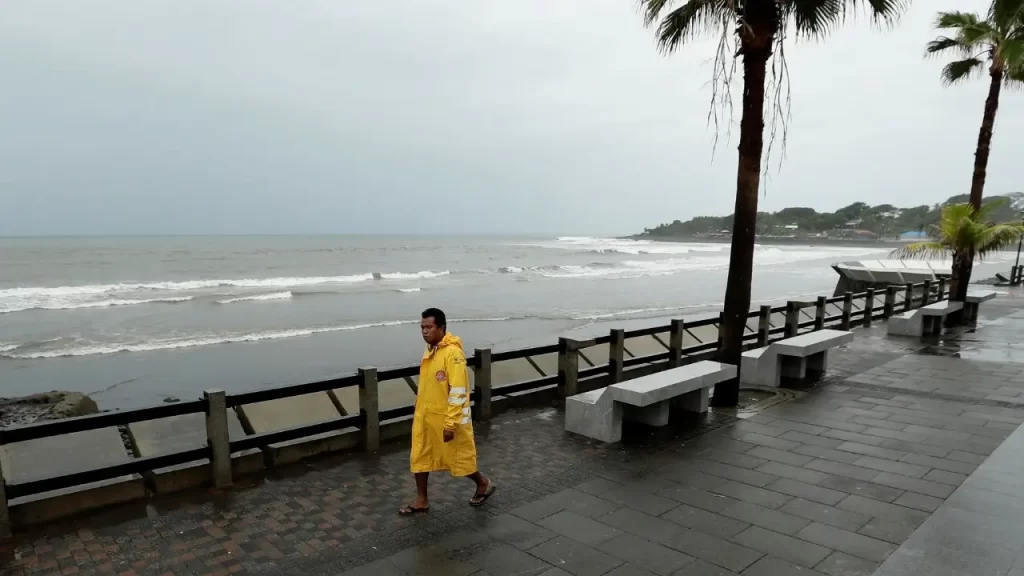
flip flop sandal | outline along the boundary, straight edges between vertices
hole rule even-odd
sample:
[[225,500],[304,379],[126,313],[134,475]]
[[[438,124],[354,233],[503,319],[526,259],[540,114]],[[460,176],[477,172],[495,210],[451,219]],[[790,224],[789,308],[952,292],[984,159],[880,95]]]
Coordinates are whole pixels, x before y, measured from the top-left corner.
[[483,505],[490,496],[496,491],[496,486],[492,481],[488,487],[487,491],[483,494],[475,494],[473,498],[470,501],[470,505],[474,507],[478,507]]
[[420,514],[425,514],[429,512],[429,507],[417,507],[410,505],[399,510],[399,516],[414,516]]

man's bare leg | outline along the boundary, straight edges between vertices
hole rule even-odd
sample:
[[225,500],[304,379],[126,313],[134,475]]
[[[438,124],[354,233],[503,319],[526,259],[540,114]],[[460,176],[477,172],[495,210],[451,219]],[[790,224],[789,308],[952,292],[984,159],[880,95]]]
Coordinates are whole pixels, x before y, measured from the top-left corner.
[[420,509],[427,508],[429,507],[428,498],[428,483],[429,473],[414,473],[417,489],[417,496],[413,506]]
[[426,512],[429,508],[427,492],[429,473],[414,473],[417,489],[417,495],[414,503],[404,507],[398,511],[401,516],[411,516],[420,513]]
[[470,503],[475,506],[482,504],[490,495],[493,491],[494,486],[489,478],[484,476],[478,471],[471,474],[467,477],[476,484],[476,491]]

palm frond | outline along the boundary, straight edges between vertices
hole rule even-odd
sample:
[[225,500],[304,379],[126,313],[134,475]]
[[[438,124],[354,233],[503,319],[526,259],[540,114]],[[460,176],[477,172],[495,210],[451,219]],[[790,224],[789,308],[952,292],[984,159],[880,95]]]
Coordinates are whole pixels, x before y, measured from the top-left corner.
[[943,208],[939,222],[933,229],[933,241],[911,244],[894,251],[892,257],[901,259],[924,258],[964,255],[983,257],[989,254],[1003,250],[1015,244],[1024,234],[1024,224],[991,224],[987,221],[1005,203],[1005,199],[985,203],[980,210],[976,210],[969,204],[956,204],[948,205]]
[[734,20],[734,13],[731,7],[733,0],[688,0],[681,6],[672,10],[662,18],[662,12],[675,3],[670,0],[643,0],[645,20],[651,26],[661,18],[657,28],[656,35],[659,46],[666,53],[674,51],[680,44],[706,33],[710,34],[719,31],[722,25],[728,25]]
[[935,27],[941,29],[962,29],[978,25],[980,19],[978,15],[974,13],[955,11],[949,12],[940,12],[937,17]]
[[926,55],[937,55],[948,50],[954,50],[959,52],[965,56],[971,56],[974,51],[971,46],[964,44],[958,39],[941,36],[935,40],[928,43],[926,47]]
[[992,0],[988,15],[988,20],[995,24],[999,28],[1005,30],[1009,30],[1019,23],[1024,13],[1024,0]]
[[977,256],[982,259],[990,254],[1003,251],[1017,244],[1024,233],[1024,225],[1018,224],[1002,224],[988,227],[987,227],[979,233],[974,251]]
[[965,81],[973,77],[979,76],[982,71],[983,62],[977,58],[967,58],[969,59],[951,62],[944,67],[941,76],[944,84],[951,86]]
[[890,257],[894,259],[904,260],[913,259],[928,259],[943,258],[951,254],[951,249],[941,242],[933,241],[926,242],[914,243],[906,245],[891,252]]
[[844,0],[792,0],[784,5],[783,13],[786,18],[792,17],[796,33],[800,36],[812,39],[818,39],[835,30],[844,21],[846,14],[846,6]]
[[999,45],[996,54],[1005,69],[1008,70],[1024,67],[1024,39],[1017,40],[1005,37]]
[[644,19],[644,25],[649,27],[657,22],[662,12],[676,3],[676,0],[639,0],[638,3],[639,8],[643,15]]
[[908,7],[909,2],[906,0],[866,0],[875,19],[888,22],[894,22],[905,12]]
[[1016,90],[1024,90],[1024,65],[1017,68],[1005,71],[1004,82],[1008,88]]
[[864,7],[875,22],[893,23],[902,15],[908,5],[908,0],[778,0],[782,6],[785,19],[792,17],[797,35],[813,39],[817,39],[831,32],[844,22],[847,16]]

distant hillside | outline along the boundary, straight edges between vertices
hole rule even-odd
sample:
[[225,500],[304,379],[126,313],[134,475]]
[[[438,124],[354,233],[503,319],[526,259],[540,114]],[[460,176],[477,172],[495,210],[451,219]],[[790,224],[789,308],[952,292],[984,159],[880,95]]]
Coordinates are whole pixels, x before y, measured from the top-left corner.
[[[950,197],[944,203],[931,206],[924,205],[910,208],[900,208],[887,204],[872,207],[862,202],[855,203],[834,212],[820,213],[811,208],[796,207],[784,209],[774,213],[760,212],[757,219],[757,233],[764,236],[814,236],[845,237],[896,236],[908,232],[926,231],[939,220],[941,207],[948,204],[968,202],[968,195]],[[661,237],[716,236],[731,232],[734,217],[730,215],[723,217],[702,216],[683,222],[678,220],[652,228],[645,229],[642,236],[654,238]],[[1002,222],[1021,219],[1021,212],[1024,208],[1024,192],[1015,192],[1002,196],[994,196],[984,199],[987,203],[1003,197],[1009,200],[995,213],[995,221]]]

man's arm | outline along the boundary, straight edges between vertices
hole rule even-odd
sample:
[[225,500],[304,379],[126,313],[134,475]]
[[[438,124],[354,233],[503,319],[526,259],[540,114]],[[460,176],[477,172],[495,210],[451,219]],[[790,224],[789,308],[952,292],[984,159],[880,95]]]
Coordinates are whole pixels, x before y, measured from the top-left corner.
[[445,431],[454,433],[458,425],[468,423],[470,415],[463,412],[467,403],[468,385],[466,367],[464,354],[459,349],[448,355],[445,365],[449,387],[448,403],[445,421]]

